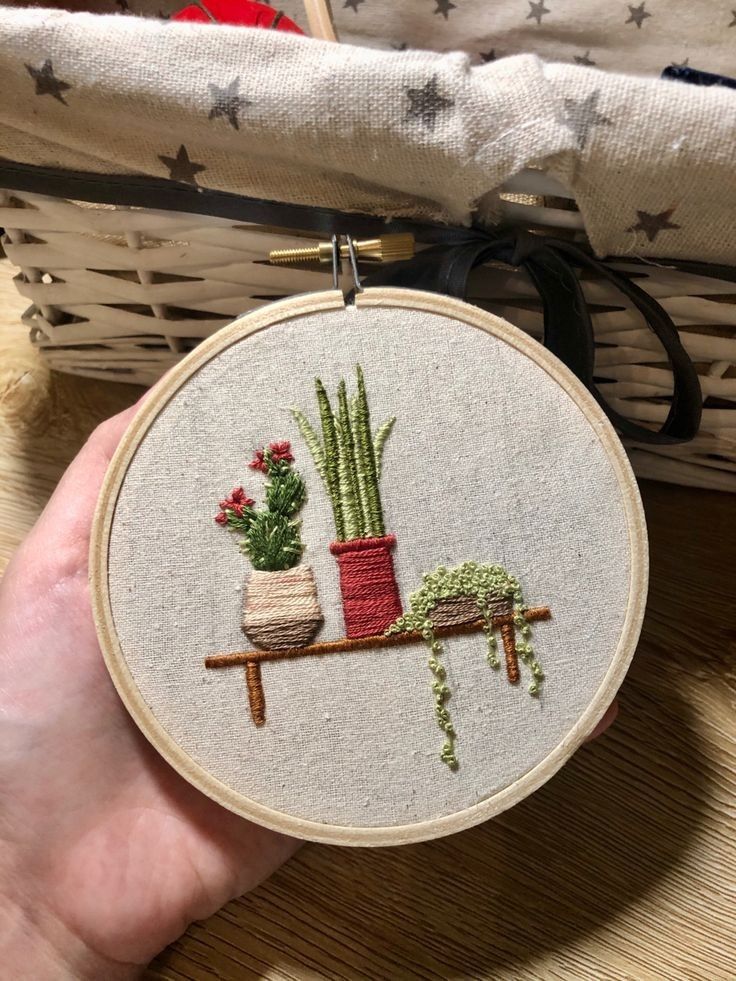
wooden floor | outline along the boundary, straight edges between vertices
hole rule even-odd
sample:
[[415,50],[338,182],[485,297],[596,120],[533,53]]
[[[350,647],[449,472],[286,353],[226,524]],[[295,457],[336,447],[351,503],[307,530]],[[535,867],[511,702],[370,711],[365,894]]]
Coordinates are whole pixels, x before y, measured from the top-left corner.
[[[610,733],[584,750],[541,791],[497,820],[437,843],[374,851],[309,845],[265,886],[191,929],[150,968],[150,978],[165,979],[540,979],[677,979],[717,981],[736,977],[736,829],[735,825],[736,609],[734,598],[736,498],[650,483],[643,488],[652,546],[652,586],[642,642],[621,695],[621,719]],[[6,265],[0,268],[0,568],[31,524],[65,466],[95,423],[135,399],[137,390],[47,374],[31,350],[16,318],[23,305],[13,294]]]

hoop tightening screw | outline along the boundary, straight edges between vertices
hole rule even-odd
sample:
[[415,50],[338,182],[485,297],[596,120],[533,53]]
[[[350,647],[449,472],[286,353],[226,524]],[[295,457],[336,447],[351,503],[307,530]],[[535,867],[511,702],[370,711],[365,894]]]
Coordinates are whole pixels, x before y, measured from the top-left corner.
[[[395,233],[371,239],[355,241],[353,243],[357,256],[363,261],[381,263],[411,259],[415,254],[413,234],[407,233]],[[270,263],[277,265],[288,265],[309,262],[328,264],[333,261],[333,247],[331,242],[322,242],[315,246],[274,250],[269,253]],[[349,258],[349,246],[343,243],[340,247],[340,258]]]

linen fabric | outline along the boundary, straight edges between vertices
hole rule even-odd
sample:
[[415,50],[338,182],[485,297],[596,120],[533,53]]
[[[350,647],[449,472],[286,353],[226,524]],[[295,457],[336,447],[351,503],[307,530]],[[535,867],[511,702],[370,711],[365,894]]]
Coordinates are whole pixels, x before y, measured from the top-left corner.
[[476,54],[391,50],[331,44],[276,32],[125,17],[4,8],[0,20],[0,148],[6,161],[107,174],[144,174],[269,199],[369,213],[467,223],[475,215],[488,222],[497,215],[497,191],[506,179],[531,166],[548,169],[574,193],[594,249],[599,253],[681,257],[736,262],[736,182],[733,175],[736,92],[600,71],[592,66],[547,63],[528,53],[479,64]]
[[[576,0],[499,0],[403,0],[333,0],[332,11],[338,35],[343,43],[398,49],[416,48],[440,51],[463,50],[479,64],[522,53],[535,53],[544,60],[593,67],[611,71],[658,76],[668,64],[684,65],[736,77],[736,16],[733,3],[709,0]],[[130,0],[131,10],[156,16],[161,10],[173,12],[181,7],[179,0],[167,0],[163,7],[154,0]],[[306,29],[303,0],[283,0],[277,5]]]
[[[418,309],[348,307],[284,322],[238,341],[202,366],[163,408],[136,449],[115,505],[109,548],[109,591],[112,614],[122,653],[145,702],[172,739],[203,768],[243,796],[302,819],[351,827],[396,826],[452,814],[497,793],[547,757],[580,718],[599,688],[617,649],[632,587],[630,538],[621,486],[595,426],[553,378],[526,354],[474,327]],[[532,641],[546,676],[540,697],[528,695],[529,671],[515,687],[487,664],[483,634],[450,637],[444,645],[460,768],[453,773],[438,759],[444,735],[437,727],[425,644],[270,662],[262,666],[267,722],[259,729],[250,720],[243,668],[204,669],[206,655],[249,648],[239,626],[242,591],[249,569],[234,537],[215,524],[216,502],[236,484],[261,501],[262,477],[246,467],[254,446],[289,438],[309,495],[301,515],[305,562],[313,568],[325,622],[318,641],[345,636],[335,559],[328,550],[335,530],[327,496],[289,410],[298,406],[317,424],[313,379],[318,375],[332,393],[341,377],[351,383],[356,363],[363,365],[374,426],[393,414],[398,419],[385,447],[381,483],[386,529],[398,537],[394,558],[403,605],[428,571],[469,561],[500,564],[519,579],[528,605],[550,605],[553,619],[534,625]]]

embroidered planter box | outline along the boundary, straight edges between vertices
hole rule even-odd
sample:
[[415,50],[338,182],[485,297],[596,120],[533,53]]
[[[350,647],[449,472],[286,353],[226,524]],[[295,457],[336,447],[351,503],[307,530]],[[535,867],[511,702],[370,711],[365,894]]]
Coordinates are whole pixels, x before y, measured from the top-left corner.
[[[472,623],[478,620],[481,615],[476,597],[469,595],[459,595],[461,596],[443,598],[434,606],[429,615],[434,626],[439,628]],[[494,596],[488,596],[488,608],[492,615],[499,616],[512,613],[513,605],[511,600],[504,597]]]
[[331,543],[329,547],[338,562],[343,609],[347,637],[352,638],[380,635],[402,615],[402,604],[396,580],[391,552],[396,543],[396,536],[390,535]]
[[242,629],[256,647],[273,650],[302,647],[311,641],[323,621],[322,613],[319,605],[314,574],[310,566],[303,565],[281,571],[252,571],[247,581],[244,594]]

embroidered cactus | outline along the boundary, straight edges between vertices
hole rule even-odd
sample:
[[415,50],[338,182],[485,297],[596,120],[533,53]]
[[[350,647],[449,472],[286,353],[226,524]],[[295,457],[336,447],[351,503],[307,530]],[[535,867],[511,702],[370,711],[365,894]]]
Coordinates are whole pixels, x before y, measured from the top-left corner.
[[390,418],[373,433],[362,366],[356,365],[356,393],[349,399],[345,381],[341,380],[337,388],[336,409],[332,404],[320,378],[314,380],[322,434],[321,439],[302,410],[293,408],[292,413],[327,490],[333,511],[337,541],[385,536],[385,529],[379,485],[383,450],[396,418]]
[[438,724],[446,736],[439,756],[452,770],[457,769],[458,761],[455,751],[456,733],[446,705],[451,693],[446,681],[445,669],[440,660],[444,650],[442,641],[436,634],[437,628],[453,623],[468,623],[475,619],[484,621],[483,629],[486,636],[486,659],[492,668],[499,669],[500,663],[492,618],[506,606],[513,617],[513,627],[521,634],[521,641],[516,641],[515,650],[532,675],[528,690],[533,697],[539,694],[544,676],[541,666],[536,659],[530,642],[531,628],[524,615],[525,608],[519,581],[500,566],[466,562],[449,570],[442,566],[423,577],[421,588],[409,596],[409,609],[390,626],[386,633],[393,634],[418,631],[430,649],[428,665],[433,675],[432,689],[435,697],[435,713]]
[[299,523],[295,518],[306,498],[306,487],[300,474],[292,469],[294,459],[289,441],[271,443],[268,448],[256,450],[254,458],[249,465],[252,469],[262,472],[267,478],[264,506],[259,509],[253,499],[248,497],[242,487],[235,488],[227,498],[220,502],[220,510],[214,519],[217,523],[241,535],[240,548],[247,555],[255,569],[261,571],[284,571],[297,565],[303,552]]

